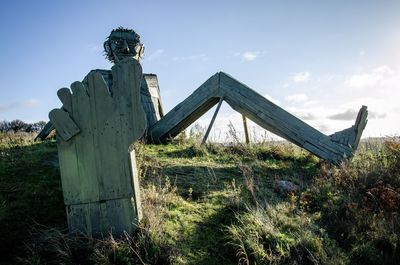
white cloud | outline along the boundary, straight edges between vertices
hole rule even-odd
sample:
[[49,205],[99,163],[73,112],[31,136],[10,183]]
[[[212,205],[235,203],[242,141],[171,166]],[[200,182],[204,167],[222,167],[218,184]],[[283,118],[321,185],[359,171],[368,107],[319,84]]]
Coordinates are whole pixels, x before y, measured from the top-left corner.
[[367,53],[363,50],[360,50],[359,52],[359,56],[362,57]]
[[331,107],[321,104],[319,104],[312,107],[294,107],[292,106],[284,108],[298,118],[302,120],[313,127],[328,135],[336,131],[339,131],[349,127],[354,123],[354,121],[339,119],[334,120],[327,118],[337,113],[337,107]]
[[193,54],[195,55],[181,56],[177,56],[172,59],[175,61],[181,62],[184,61],[200,61],[204,62],[209,60],[209,58],[204,54]]
[[373,70],[374,73],[385,75],[392,75],[394,72],[391,68],[386,65],[382,65],[384,66],[380,66],[374,69]]
[[[352,109],[348,109],[342,112],[337,113],[327,117],[329,118],[327,119],[336,120],[355,120],[357,116],[358,112],[359,111],[354,109],[350,108]],[[369,110],[368,113],[368,118],[371,119],[383,119],[387,117],[387,113],[383,112],[378,112]]]
[[315,105],[319,103],[319,101],[315,100],[310,100],[305,102],[302,104],[306,107],[307,106],[311,106]]
[[257,53],[253,52],[245,52],[244,54],[243,52],[242,59],[245,61],[252,61],[256,59],[258,55]]
[[312,73],[305,71],[307,72],[301,72],[297,73],[292,76],[292,80],[295,82],[305,82],[309,81],[311,74]]
[[280,101],[274,98],[268,94],[264,94],[264,97],[275,104],[278,105],[280,104]]
[[328,116],[328,119],[337,120],[355,120],[357,116],[357,111],[353,109],[347,109],[346,111],[334,114],[335,115]]
[[345,80],[344,84],[349,87],[359,89],[378,85],[379,83],[389,76],[393,75],[395,73],[394,72],[391,68],[386,65],[382,65],[374,69],[367,73],[363,73],[354,75],[349,78],[350,79]]
[[13,109],[17,109],[32,108],[37,106],[38,104],[39,106],[40,101],[36,99],[29,99],[23,101],[10,103],[8,104],[0,104],[0,112],[9,111],[7,110]]
[[164,52],[164,50],[163,49],[159,49],[149,55],[148,57],[147,55],[147,60],[150,61],[152,61],[159,58],[160,57],[161,57]]
[[285,100],[289,102],[293,102],[297,103],[299,102],[303,102],[307,100],[308,100],[308,99],[307,95],[306,95],[302,93],[298,94],[292,94],[285,97]]
[[234,53],[234,56],[240,56],[243,62],[244,61],[253,61],[262,56],[267,52],[264,51],[247,51],[242,53],[238,52]]

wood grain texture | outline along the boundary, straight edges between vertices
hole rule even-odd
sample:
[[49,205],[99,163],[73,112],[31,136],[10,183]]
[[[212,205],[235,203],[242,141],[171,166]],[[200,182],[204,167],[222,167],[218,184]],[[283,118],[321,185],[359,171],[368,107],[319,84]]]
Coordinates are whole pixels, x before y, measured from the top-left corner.
[[248,144],[250,143],[248,128],[247,124],[247,120],[245,116],[243,115],[242,114],[242,118],[244,130],[245,139],[245,143]]
[[60,88],[57,93],[58,97],[63,104],[62,108],[66,110],[67,112],[71,112],[72,110],[72,99],[70,89],[66,88]]
[[357,116],[357,118],[354,126],[356,133],[355,139],[353,144],[352,146],[354,150],[357,149],[359,143],[362,135],[362,133],[366,126],[368,121],[367,116],[368,118],[368,113],[367,106],[365,106],[363,105],[360,110]]
[[84,233],[93,237],[99,237],[108,236],[111,231],[114,236],[123,236],[125,231],[130,234],[134,232],[138,226],[139,220],[133,204],[133,198],[122,198],[124,199],[109,200],[100,202],[96,202],[74,205],[67,205],[67,219],[70,232]]
[[202,141],[201,145],[204,145],[207,140],[209,134],[211,130],[215,120],[218,114],[220,108],[223,102],[223,98],[222,96],[219,100],[217,107],[214,113],[209,125]]
[[149,129],[149,141],[162,143],[175,136],[190,125],[194,121],[215,105],[219,98],[223,98],[232,108],[262,127],[267,130],[311,152],[317,156],[332,163],[338,164],[345,158],[351,157],[354,152],[366,123],[367,111],[361,110],[355,126],[342,131],[331,136],[327,136],[270,101],[247,86],[225,73],[219,72],[213,76],[188,97],[169,112]]
[[[101,232],[106,233],[111,229],[118,234],[124,230],[131,232],[133,223],[137,223],[141,215],[138,175],[134,153],[130,148],[131,144],[142,136],[147,126],[145,113],[140,102],[140,88],[142,76],[142,69],[139,63],[133,59],[127,58],[117,63],[112,69],[112,82],[107,82],[99,71],[91,71],[82,82],[71,83],[72,95],[69,89],[62,88],[58,94],[63,103],[63,109],[53,110],[50,114],[51,122],[55,125],[58,135],[65,134],[65,137],[57,137],[61,176],[65,203],[67,207],[68,220],[70,228],[93,233]],[[80,133],[74,135],[69,131],[71,121],[80,128]]]
[[175,107],[150,128],[149,127],[148,141],[153,142],[166,142],[169,138],[174,137],[200,117],[211,108],[219,101],[220,95],[218,94],[219,74],[217,73],[211,77],[182,102]]
[[[155,123],[163,117],[164,115],[159,86],[157,76],[154,74],[143,74],[142,77],[140,92],[141,97],[140,97],[142,106],[146,114],[147,122],[147,128],[151,127]],[[96,73],[100,73],[105,81],[110,90],[111,88],[112,90],[113,82],[112,70],[97,69],[91,71],[89,75]],[[63,88],[58,92],[58,96],[63,104],[62,109],[65,109],[67,111],[71,111],[69,107],[68,92],[70,95],[69,88]],[[49,135],[51,131],[55,129],[52,123],[48,122],[35,138],[35,140],[43,140]],[[88,80],[84,79],[82,82],[85,87],[88,88]]]
[[150,127],[158,121],[164,114],[161,99],[157,76],[153,74],[143,74],[143,77],[141,87],[141,102],[145,111],[147,119],[147,127]]
[[49,119],[50,119],[57,130],[58,134],[64,141],[68,141],[69,140],[81,131],[80,130],[79,128],[71,118],[69,114],[65,111],[60,109],[53,109],[49,114]]

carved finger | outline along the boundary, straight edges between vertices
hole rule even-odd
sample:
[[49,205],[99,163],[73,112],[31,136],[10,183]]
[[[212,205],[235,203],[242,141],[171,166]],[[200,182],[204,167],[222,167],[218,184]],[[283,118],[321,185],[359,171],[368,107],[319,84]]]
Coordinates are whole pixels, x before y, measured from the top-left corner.
[[72,82],[71,87],[72,91],[74,95],[83,97],[87,97],[89,96],[87,88],[86,88],[82,82],[77,81],[73,83]]
[[62,140],[67,141],[80,132],[80,130],[73,120],[72,120],[70,116],[66,111],[59,109],[53,109],[49,114],[49,119],[56,129],[58,134],[62,139]]
[[63,104],[63,108],[70,113],[72,113],[72,104],[71,93],[70,89],[66,88],[62,88],[57,91],[57,93],[58,97]]
[[87,131],[86,128],[90,127],[91,116],[90,105],[90,100],[87,87],[81,82],[75,82],[71,84],[71,88],[73,92],[72,99],[72,109],[73,107],[72,115],[74,120],[79,127],[83,133]]
[[111,93],[104,79],[100,73],[96,72],[92,73],[89,73],[86,78],[87,78],[89,89],[88,87],[90,97],[110,97]]
[[142,76],[142,69],[139,63],[135,60],[131,58],[127,58],[112,67],[113,83],[113,99],[120,117],[122,134],[125,135],[128,140],[129,144],[143,135],[147,124],[146,120],[146,116],[140,101],[140,84]]

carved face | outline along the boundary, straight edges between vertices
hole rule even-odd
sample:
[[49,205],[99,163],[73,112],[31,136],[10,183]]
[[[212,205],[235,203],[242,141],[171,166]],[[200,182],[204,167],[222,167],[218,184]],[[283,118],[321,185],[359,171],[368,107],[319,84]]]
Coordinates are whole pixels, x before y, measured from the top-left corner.
[[137,34],[132,30],[121,29],[117,29],[112,31],[108,39],[104,44],[105,52],[106,52],[106,56],[111,62],[115,63],[125,58],[129,57],[134,58],[138,60],[142,57],[144,51],[144,47],[140,42],[140,38],[138,34]]

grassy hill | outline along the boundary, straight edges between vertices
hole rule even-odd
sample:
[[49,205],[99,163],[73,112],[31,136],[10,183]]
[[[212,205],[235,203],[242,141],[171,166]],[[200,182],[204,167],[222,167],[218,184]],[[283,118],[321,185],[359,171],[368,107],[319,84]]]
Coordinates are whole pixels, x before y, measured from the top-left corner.
[[[265,142],[247,146],[237,141],[228,145],[212,144],[200,149],[197,140],[180,138],[168,145],[136,145],[137,160],[140,166],[141,195],[144,217],[136,234],[116,239],[105,234],[103,239],[88,238],[83,235],[68,234],[59,173],[56,145],[55,141],[33,142],[30,134],[8,134],[2,133],[0,140],[0,264],[365,264],[398,264],[400,257],[400,139],[392,138],[363,142],[353,160],[338,167],[334,167],[321,162],[314,156],[290,144]],[[280,191],[278,185],[281,180],[289,181],[297,186],[298,190],[290,193]]]

